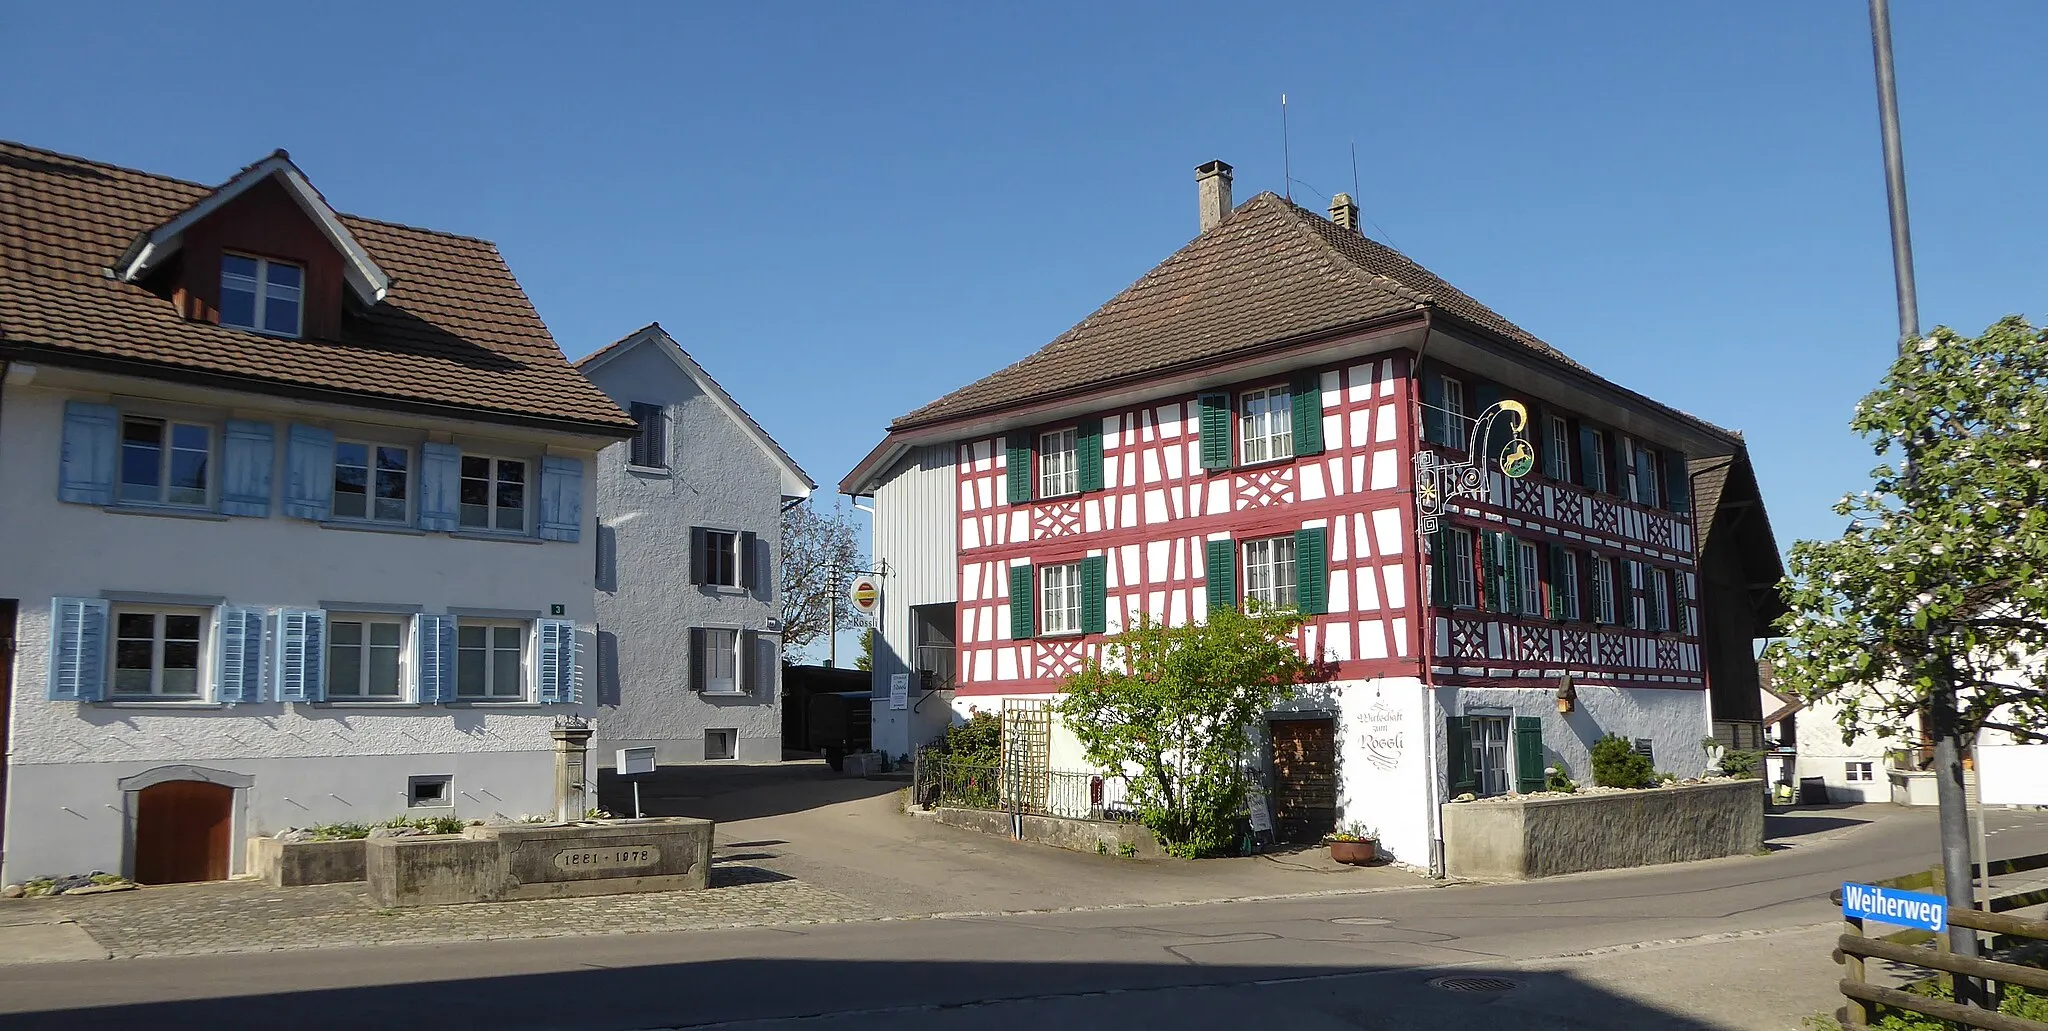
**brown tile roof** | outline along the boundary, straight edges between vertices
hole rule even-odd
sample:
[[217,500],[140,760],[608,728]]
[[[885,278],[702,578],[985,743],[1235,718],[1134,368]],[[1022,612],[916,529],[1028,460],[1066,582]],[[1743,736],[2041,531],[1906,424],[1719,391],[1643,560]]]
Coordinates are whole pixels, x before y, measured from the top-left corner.
[[1552,359],[1579,367],[1556,350],[1398,252],[1268,192],[1251,199],[1064,334],[1023,360],[902,416],[890,428],[900,429],[977,412],[1023,399],[1189,364],[1280,341],[1382,319],[1432,306]]
[[0,141],[0,340],[0,350],[55,363],[140,365],[158,374],[223,380],[243,389],[328,397],[348,403],[419,410],[459,408],[464,416],[489,421],[562,425],[615,436],[632,430],[630,418],[568,363],[493,244],[486,241],[348,215],[340,219],[393,282],[382,304],[345,320],[339,341],[270,337],[182,319],[171,302],[105,273],[138,234],[164,223],[211,193],[212,187]]

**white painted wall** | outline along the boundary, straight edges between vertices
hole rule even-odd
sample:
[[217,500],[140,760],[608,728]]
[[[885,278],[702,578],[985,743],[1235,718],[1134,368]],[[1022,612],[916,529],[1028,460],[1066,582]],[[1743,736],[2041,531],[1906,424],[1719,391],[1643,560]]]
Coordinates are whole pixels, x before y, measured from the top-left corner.
[[[874,493],[871,544],[873,564],[887,573],[882,579],[882,602],[877,626],[873,672],[874,700],[871,719],[873,747],[894,757],[906,755],[942,734],[951,720],[946,691],[924,702],[921,708],[889,709],[890,676],[909,673],[912,689],[908,706],[919,704],[918,679],[909,662],[916,644],[911,629],[911,607],[958,600],[957,481],[951,444],[913,449],[884,479]],[[1000,698],[976,699],[976,703],[999,712]]]
[[230,604],[314,608],[334,602],[416,605],[428,613],[464,608],[513,610],[544,617],[554,604],[585,629],[594,624],[591,588],[594,551],[589,476],[585,477],[585,527],[577,543],[462,539],[446,533],[346,531],[283,516],[274,495],[270,518],[202,518],[125,514],[57,500],[64,401],[148,397],[216,425],[230,417],[271,421],[279,428],[274,489],[281,491],[285,428],[294,420],[399,442],[449,439],[469,449],[539,458],[544,453],[589,457],[602,439],[446,421],[44,369],[31,384],[9,383],[0,399],[0,539],[9,542],[0,572],[0,595],[21,601],[10,741],[7,834],[0,878],[121,868],[124,800],[114,781],[151,765],[191,763],[259,777],[250,801],[248,830],[260,834],[293,825],[390,817],[402,811],[405,775],[456,772],[476,814],[553,811],[551,725],[564,712],[594,712],[587,678],[581,707],[512,703],[435,706],[258,703],[236,706],[47,702],[50,599],[136,592],[225,598]]
[[[689,632],[692,627],[746,628],[769,634],[778,628],[777,576],[780,568],[781,476],[779,466],[676,361],[658,338],[631,345],[587,374],[623,408],[637,401],[663,405],[668,417],[668,469],[664,472],[629,468],[630,441],[606,448],[596,459],[596,503],[603,539],[595,604],[604,669],[599,679],[596,762],[610,769],[618,747],[654,746],[660,764],[703,762],[707,729],[738,731],[737,763],[778,763],[782,757],[779,661],[774,681],[737,696],[701,694],[689,690]],[[754,533],[766,546],[766,568],[757,570],[753,591],[690,584],[691,528],[698,526]]]
[[[1557,712],[1555,687],[1524,689],[1488,688],[1440,688],[1436,691],[1441,716],[1506,714],[1542,717],[1547,766],[1562,762],[1570,777],[1580,784],[1591,785],[1590,747],[1606,734],[1651,739],[1655,769],[1682,777],[1698,777],[1706,768],[1706,754],[1700,742],[1712,732],[1708,692],[1689,689],[1628,689],[1579,685],[1575,711],[1566,715]],[[1444,729],[1440,724],[1432,731],[1441,743]]]

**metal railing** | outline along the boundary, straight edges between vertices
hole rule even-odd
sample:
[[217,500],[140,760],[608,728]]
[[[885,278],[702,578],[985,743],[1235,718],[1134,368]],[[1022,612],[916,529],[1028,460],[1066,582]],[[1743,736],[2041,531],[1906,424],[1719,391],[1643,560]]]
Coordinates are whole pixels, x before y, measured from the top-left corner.
[[1123,777],[1109,777],[1086,771],[1060,770],[1040,771],[1037,776],[1005,778],[1001,763],[964,761],[933,753],[920,754],[915,775],[914,796],[924,808],[941,807],[966,808],[1080,819],[1120,819],[1130,811],[1127,804],[1128,784]]
[[956,682],[957,652],[953,645],[921,645],[915,648],[915,667],[922,680],[922,690],[944,690],[952,688]]

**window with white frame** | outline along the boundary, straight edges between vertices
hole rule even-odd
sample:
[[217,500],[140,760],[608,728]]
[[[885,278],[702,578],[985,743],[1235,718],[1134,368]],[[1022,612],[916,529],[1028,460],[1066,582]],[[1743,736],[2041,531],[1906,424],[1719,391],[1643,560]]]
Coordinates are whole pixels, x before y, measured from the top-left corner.
[[459,525],[465,528],[518,532],[525,532],[528,501],[528,463],[524,460],[465,454],[461,457],[459,489]]
[[1517,569],[1517,581],[1520,593],[1518,601],[1520,614],[1527,616],[1538,617],[1544,616],[1538,545],[1527,541],[1515,541]]
[[1591,562],[1594,619],[1597,623],[1610,624],[1616,623],[1616,592],[1611,561],[1595,555]]
[[527,626],[524,622],[485,620],[461,620],[457,627],[457,697],[462,700],[519,701],[526,697]]
[[1650,630],[1667,631],[1673,629],[1669,606],[1670,572],[1662,568],[1651,568],[1649,582],[1645,584],[1646,621]]
[[1053,497],[1075,493],[1079,490],[1078,469],[1077,432],[1074,427],[1042,433],[1039,439],[1039,497]]
[[1285,386],[1246,391],[1241,395],[1239,434],[1240,461],[1247,464],[1292,457],[1294,444],[1292,434],[1293,412],[1290,392]]
[[1470,530],[1454,527],[1448,531],[1449,554],[1441,565],[1440,574],[1447,578],[1447,597],[1453,606],[1469,608],[1476,606],[1476,585],[1474,579],[1474,537]]
[[1874,782],[1874,761],[1845,761],[1845,780],[1850,783],[1867,783]]
[[202,694],[201,672],[209,615],[201,609],[142,607],[121,605],[113,607],[114,645],[112,692],[113,697],[196,699]]
[[401,523],[409,521],[410,450],[405,447],[341,440],[336,442],[334,480],[331,510],[335,518]]
[[1550,415],[1547,424],[1548,428],[1545,451],[1545,473],[1551,479],[1561,483],[1570,481],[1571,477],[1573,440],[1569,430],[1569,424],[1565,417],[1558,415]]
[[1245,542],[1243,559],[1245,583],[1244,594],[1247,601],[1255,601],[1270,609],[1291,609],[1297,605],[1297,566],[1294,536],[1290,535]]
[[1582,471],[1584,485],[1593,490],[1604,492],[1608,491],[1607,474],[1607,461],[1608,447],[1605,431],[1595,429],[1586,431],[1592,445],[1592,452]]
[[1552,586],[1557,618],[1575,621],[1581,618],[1580,611],[1579,566],[1577,553],[1567,550],[1553,553],[1561,560],[1552,571]]
[[1483,796],[1505,794],[1510,790],[1512,774],[1512,755],[1509,718],[1504,716],[1474,716],[1469,719],[1478,793]]
[[119,500],[125,503],[154,504],[201,508],[209,503],[210,466],[213,431],[208,425],[161,419],[130,416],[122,418],[122,431]]
[[403,697],[403,674],[407,619],[397,615],[351,614],[329,614],[327,622],[326,695],[328,699],[396,701]]
[[734,532],[719,530],[706,530],[703,536],[706,552],[704,559],[705,583],[718,586],[737,587],[741,585],[740,535]]
[[1081,631],[1081,605],[1080,562],[1043,566],[1040,573],[1041,631],[1046,634],[1077,633]]
[[1441,393],[1444,416],[1441,421],[1448,439],[1442,442],[1455,446],[1466,443],[1468,416],[1465,400],[1465,389],[1461,380],[1448,375],[1441,375],[1440,380]]
[[738,631],[728,628],[705,628],[702,635],[706,653],[703,658],[704,692],[715,694],[738,694],[740,689],[737,673],[737,649]]
[[219,321],[222,326],[252,330],[268,334],[295,337],[301,334],[304,269],[296,265],[234,254],[224,254],[222,258]]
[[1636,500],[1641,504],[1652,507],[1661,507],[1661,485],[1658,474],[1660,466],[1658,454],[1655,450],[1638,446],[1638,454],[1637,465],[1642,474],[1639,478]]

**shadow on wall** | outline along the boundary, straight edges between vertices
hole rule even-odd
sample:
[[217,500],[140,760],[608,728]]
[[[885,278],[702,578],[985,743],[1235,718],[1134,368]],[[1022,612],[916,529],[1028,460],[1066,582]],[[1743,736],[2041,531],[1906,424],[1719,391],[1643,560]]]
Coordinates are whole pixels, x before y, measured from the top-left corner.
[[607,769],[599,769],[597,787],[598,806],[614,813],[631,813],[633,805],[633,780],[639,780],[641,812],[647,816],[679,816],[708,819],[723,823],[795,813],[905,789],[904,782],[840,776],[818,760],[755,766],[692,765],[660,767],[656,772],[626,779]]
[[598,674],[595,694],[598,705],[615,707],[622,704],[622,691],[619,673],[620,658],[618,637],[614,632],[599,630],[596,635],[596,643],[598,654]]
[[[1622,997],[1567,973],[1463,966],[1448,970],[1349,966],[1366,954],[1339,951],[1327,965],[1161,963],[850,961],[756,958],[670,963],[291,992],[253,993],[226,998],[91,1007],[0,1016],[0,1028],[254,1027],[289,1011],[296,1027],[346,1029],[412,1023],[423,1013],[461,1014],[459,1025],[509,1031],[522,1029],[675,1027],[738,1022],[754,1027],[839,1029],[1035,1027],[1056,1024],[1077,1028],[1297,1026],[1371,1028],[1491,1027],[1532,1031],[1599,1031],[1649,1028],[1706,1031],[1719,1026]],[[1513,987],[1494,991],[1452,991],[1429,983],[1448,976],[1465,980],[1506,979]],[[251,959],[254,970],[282,958]]]

